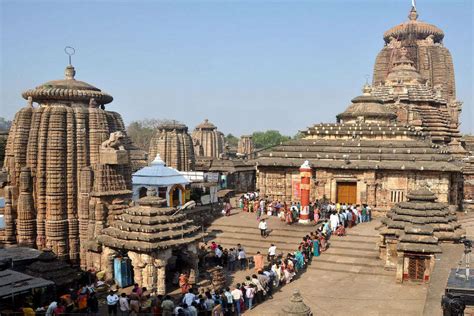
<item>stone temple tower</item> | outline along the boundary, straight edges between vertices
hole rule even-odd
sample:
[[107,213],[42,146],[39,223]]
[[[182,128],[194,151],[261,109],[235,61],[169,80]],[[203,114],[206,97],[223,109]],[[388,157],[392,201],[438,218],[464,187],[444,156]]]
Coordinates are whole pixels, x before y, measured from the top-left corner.
[[384,83],[391,72],[392,68],[397,66],[397,61],[400,49],[406,49],[407,53],[407,58],[412,61],[416,70],[427,85],[434,89],[439,90],[439,97],[447,101],[447,108],[450,116],[449,123],[451,128],[456,129],[459,125],[459,113],[461,110],[461,102],[456,100],[455,79],[454,69],[452,57],[450,51],[443,44],[444,32],[436,26],[419,20],[419,16],[415,7],[412,7],[409,13],[408,21],[402,23],[389,29],[383,36],[385,45],[376,58],[373,77],[373,86],[377,86]]
[[156,132],[152,139],[151,139],[149,151],[149,162],[153,161],[156,157],[158,153],[167,166],[174,168],[180,171],[189,171],[194,170],[195,158],[192,138],[188,133],[188,127],[185,125],[180,123],[174,122],[166,122],[161,124],[157,127]]
[[[18,244],[52,249],[60,258],[78,261],[80,256],[80,249],[92,236],[87,233],[89,223],[95,226],[95,220],[107,216],[106,206],[96,207],[89,198],[89,194],[96,196],[96,202],[114,192],[115,204],[119,205],[131,192],[131,174],[128,148],[130,141],[125,133],[125,128],[121,117],[117,112],[106,111],[104,105],[113,101],[112,96],[89,84],[75,79],[75,68],[69,64],[65,71],[65,78],[47,82],[22,94],[23,98],[28,100],[27,105],[16,113],[8,136],[3,173],[7,173],[6,200],[6,225],[8,229],[4,238],[6,244]],[[89,169],[89,187],[83,187],[81,195],[81,174]],[[94,213],[89,217],[89,206]]]
[[217,130],[217,127],[206,119],[201,124],[197,125],[195,129],[192,134],[192,137],[196,156],[217,158],[224,153],[225,141],[223,133]]

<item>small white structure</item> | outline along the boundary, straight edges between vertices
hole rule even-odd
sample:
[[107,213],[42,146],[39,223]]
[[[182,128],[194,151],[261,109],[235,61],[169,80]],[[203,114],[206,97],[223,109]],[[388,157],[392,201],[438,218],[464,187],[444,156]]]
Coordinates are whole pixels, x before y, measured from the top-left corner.
[[158,154],[154,160],[147,166],[139,170],[132,175],[133,193],[133,199],[136,200],[142,197],[146,196],[148,189],[155,188],[159,196],[166,199],[168,206],[182,206],[185,202],[185,187],[190,184],[190,181],[178,171],[176,169],[167,166]]

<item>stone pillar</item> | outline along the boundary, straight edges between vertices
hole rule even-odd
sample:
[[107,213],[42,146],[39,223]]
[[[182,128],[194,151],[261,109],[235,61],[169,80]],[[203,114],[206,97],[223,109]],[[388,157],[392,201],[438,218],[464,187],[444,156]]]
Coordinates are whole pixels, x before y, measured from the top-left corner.
[[158,295],[164,295],[166,292],[166,267],[168,260],[172,257],[172,253],[171,249],[168,249],[164,251],[159,253],[159,254],[155,259],[154,263],[156,270],[156,284],[155,288]]
[[[190,284],[194,287],[199,281],[199,258],[198,253],[197,244],[193,243],[188,245],[189,254],[191,258],[193,266],[192,271],[190,271]],[[194,280],[191,280],[191,275],[194,270]]]
[[404,266],[404,253],[402,252],[398,252],[397,254],[397,258],[396,277],[396,281],[397,283],[401,283],[403,282]]
[[117,252],[110,248],[104,246],[103,248],[102,257],[102,262],[103,262],[102,266],[105,266],[105,280],[113,280],[114,278],[114,262],[113,262]]
[[310,223],[309,215],[310,185],[312,173],[312,170],[309,164],[309,161],[305,161],[299,170],[301,179],[300,187],[301,203],[301,209],[300,214],[299,223],[306,224]]
[[144,269],[146,265],[142,262],[140,254],[130,251],[129,250],[128,255],[128,256],[131,260],[132,265],[134,270],[134,282],[142,286],[143,282],[143,269]]

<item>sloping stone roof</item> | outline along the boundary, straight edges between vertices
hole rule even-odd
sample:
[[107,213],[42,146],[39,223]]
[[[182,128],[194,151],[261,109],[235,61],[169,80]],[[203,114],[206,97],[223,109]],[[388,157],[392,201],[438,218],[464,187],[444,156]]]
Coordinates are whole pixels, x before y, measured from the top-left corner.
[[[423,188],[409,192],[407,195],[408,201],[401,202],[397,204],[387,213],[387,217],[381,220],[384,226],[381,230],[381,234],[394,234],[398,236],[402,236],[407,233],[407,228],[409,234],[430,235],[425,229],[432,231],[432,235],[441,241],[450,241],[459,240],[465,233],[461,226],[457,221],[457,218],[454,213],[450,212],[448,204],[436,202],[436,195],[427,189]],[[415,230],[410,226],[417,226]]]
[[258,153],[257,163],[262,166],[299,167],[305,160],[309,160],[313,168],[351,169],[370,170],[382,169],[395,170],[423,170],[460,172],[462,168],[453,162],[453,157],[439,146],[423,140],[367,140],[354,138],[350,139],[317,139],[291,140],[273,148]]
[[144,252],[153,252],[160,249],[164,249],[176,247],[196,241],[204,236],[199,231],[201,227],[193,225],[193,220],[186,220],[184,214],[180,212],[175,208],[161,206],[167,201],[155,196],[147,196],[137,201],[138,205],[125,209],[122,214],[116,215],[110,226],[104,229],[98,237],[99,242],[109,247]]

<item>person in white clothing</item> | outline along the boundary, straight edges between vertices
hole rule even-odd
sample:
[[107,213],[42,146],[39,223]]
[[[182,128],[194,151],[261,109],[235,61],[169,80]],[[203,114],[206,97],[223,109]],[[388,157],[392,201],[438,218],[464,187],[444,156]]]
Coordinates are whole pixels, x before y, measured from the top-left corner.
[[268,250],[268,258],[267,258],[269,262],[273,264],[274,261],[276,256],[277,247],[273,244],[272,243]]
[[333,213],[330,216],[331,231],[332,229],[333,233],[337,228],[339,224],[339,216],[337,214]]
[[261,232],[261,236],[265,238],[267,237],[267,227],[268,229],[267,222],[264,220],[266,219],[262,219],[259,224],[258,227],[259,228]]
[[243,292],[239,289],[241,288],[241,284],[239,282],[236,286],[236,287],[231,293],[233,299],[235,311],[235,315],[238,316],[242,315],[241,314],[241,307],[240,302],[242,298],[243,300]]

